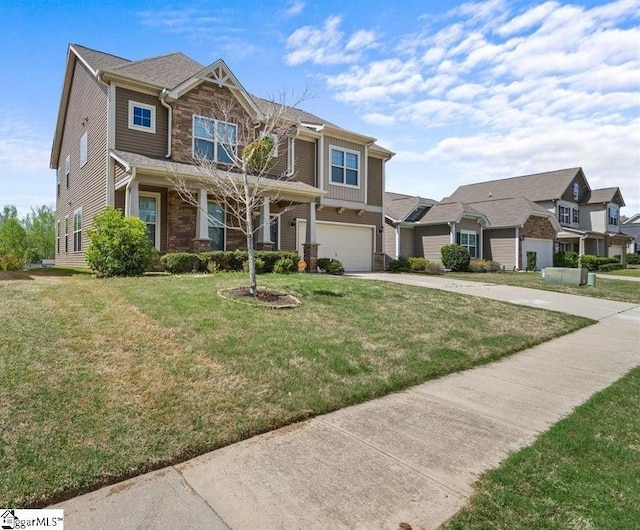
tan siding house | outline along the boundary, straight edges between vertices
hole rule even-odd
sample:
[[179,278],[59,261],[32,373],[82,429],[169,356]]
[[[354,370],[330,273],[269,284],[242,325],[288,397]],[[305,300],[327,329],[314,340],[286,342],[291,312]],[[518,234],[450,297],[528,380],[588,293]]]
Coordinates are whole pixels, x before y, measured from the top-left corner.
[[[64,82],[50,165],[58,174],[57,222],[61,231],[56,263],[83,265],[87,230],[96,214],[111,204],[128,215],[141,217],[148,226],[150,239],[159,252],[241,248],[247,244],[232,215],[235,206],[229,195],[205,184],[200,167],[202,158],[211,160],[211,170],[238,176],[229,156],[239,152],[258,134],[265,134],[269,116],[278,113],[277,129],[288,132],[280,138],[267,176],[249,175],[258,190],[261,204],[255,211],[257,249],[299,250],[313,271],[318,256],[338,256],[348,270],[370,270],[383,267],[383,211],[384,165],[394,154],[375,143],[372,137],[343,129],[305,111],[279,105],[249,94],[221,59],[206,67],[179,53],[133,61],[77,45],[69,46]],[[224,226],[212,225],[207,212],[213,212]],[[178,185],[189,191],[193,200],[178,192]]]

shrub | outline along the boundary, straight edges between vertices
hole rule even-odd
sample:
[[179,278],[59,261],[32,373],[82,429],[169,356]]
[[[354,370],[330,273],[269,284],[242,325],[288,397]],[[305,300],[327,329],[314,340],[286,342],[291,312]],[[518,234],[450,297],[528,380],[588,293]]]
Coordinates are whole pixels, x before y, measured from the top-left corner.
[[[265,272],[265,269],[266,265],[264,260],[259,257],[255,256],[254,259],[254,264],[256,272],[256,274],[261,274]],[[248,273],[249,271],[249,263],[248,258],[243,264],[243,272]]]
[[332,260],[332,258],[319,258],[317,261],[317,265],[318,269],[324,272],[326,272],[328,265]]
[[27,263],[39,263],[42,259],[38,251],[38,249],[31,247],[30,247],[25,250],[24,255],[24,261]]
[[297,262],[295,262],[291,259],[282,257],[274,265],[273,272],[279,274],[288,274],[297,270]]
[[585,268],[589,271],[594,272],[598,270],[598,262],[599,258],[594,255],[586,255],[586,254],[579,257],[579,266]]
[[325,269],[327,274],[338,275],[343,275],[345,271],[343,265],[340,261],[332,258]]
[[455,272],[464,272],[468,270],[471,257],[467,248],[456,244],[448,244],[441,247],[441,251],[442,263],[444,267],[450,269]]
[[527,251],[526,254],[526,258],[527,262],[526,269],[528,271],[534,271],[536,270],[537,260],[537,252],[535,251]]
[[469,270],[473,272],[480,273],[486,273],[489,269],[489,261],[482,259],[472,259],[469,264]]
[[12,253],[11,253],[0,256],[0,271],[17,271],[22,270],[24,263],[24,259],[17,255]]
[[282,258],[286,258],[291,260],[294,262],[295,266],[294,272],[297,271],[297,265],[300,260],[299,254],[294,251],[256,251],[255,256],[264,262],[264,272],[273,272],[275,263]]
[[194,272],[201,270],[201,260],[198,254],[183,252],[175,252],[171,253],[167,253],[160,258],[161,263],[165,271],[175,274]]
[[412,272],[421,271],[425,271],[428,263],[427,259],[423,257],[410,257],[409,260]]
[[148,236],[146,224],[139,217],[124,217],[121,212],[112,207],[108,207],[94,217],[93,226],[87,230],[90,243],[85,255],[87,264],[100,277],[125,276],[140,276],[152,264],[153,246]]
[[629,254],[627,257],[627,263],[630,265],[640,265],[640,254]]
[[412,268],[411,263],[409,258],[405,256],[401,256],[396,260],[390,260],[388,267],[391,272],[398,273],[405,273],[412,272]]
[[623,269],[623,266],[619,263],[609,263],[601,265],[598,268],[598,272],[606,272]]
[[428,262],[424,271],[430,274],[442,274],[444,273],[444,269],[440,263],[436,262]]
[[501,264],[499,262],[491,260],[487,260],[486,262],[487,272],[496,272],[501,270],[502,268]]
[[[202,268],[210,272],[227,271],[241,271],[245,270],[245,264],[248,259],[248,251],[240,250],[234,251],[208,251],[199,253],[202,264]],[[287,258],[292,260],[297,265],[299,260],[299,256],[297,252],[289,251],[255,251],[255,258],[263,261],[264,266],[261,272],[273,272],[274,265],[280,258]]]
[[555,267],[576,268],[578,267],[578,257],[577,253],[570,251],[560,251],[555,253],[553,259],[553,263]]

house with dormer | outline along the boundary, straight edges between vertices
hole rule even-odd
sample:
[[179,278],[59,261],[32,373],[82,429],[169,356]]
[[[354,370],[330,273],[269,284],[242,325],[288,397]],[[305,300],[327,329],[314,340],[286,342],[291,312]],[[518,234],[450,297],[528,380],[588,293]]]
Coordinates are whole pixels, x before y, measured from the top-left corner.
[[[134,61],[73,44],[68,49],[60,104],[49,167],[56,170],[56,264],[85,265],[86,232],[96,214],[109,205],[121,209],[125,215],[138,216],[145,221],[151,241],[160,254],[173,251],[234,250],[247,245],[243,233],[234,230],[223,200],[198,185],[198,158],[206,157],[222,168],[229,164],[228,149],[238,152],[243,149],[241,129],[247,122],[258,128],[276,103],[250,94],[222,59],[205,66],[180,53]],[[271,184],[263,193],[261,207],[254,213],[257,220],[256,247],[263,249],[296,250],[312,267],[319,256],[342,260],[346,270],[367,271],[383,268],[383,199],[385,164],[394,154],[376,143],[375,138],[345,129],[303,110],[289,108],[285,114],[289,133],[275,148],[276,160]],[[197,206],[183,199],[171,177],[177,175],[191,185]],[[219,114],[221,100],[232,103],[233,113]]]
[[411,226],[412,235],[412,254],[436,261],[440,259],[440,249],[444,244],[455,243],[465,246],[473,257],[497,261],[507,269],[521,270],[527,266],[527,252],[536,252],[536,269],[552,266],[554,252],[561,250],[574,251],[579,255],[588,254],[603,256],[621,255],[621,263],[625,263],[628,236],[620,232],[619,212],[624,202],[619,188],[591,189],[582,169],[578,167],[548,172],[483,182],[461,186],[448,197],[429,208],[422,218]]

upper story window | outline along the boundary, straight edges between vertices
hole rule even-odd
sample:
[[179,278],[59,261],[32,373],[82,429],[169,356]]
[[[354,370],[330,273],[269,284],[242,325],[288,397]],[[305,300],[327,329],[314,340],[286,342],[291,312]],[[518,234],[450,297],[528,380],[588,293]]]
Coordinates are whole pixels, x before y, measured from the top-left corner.
[[86,131],[80,139],[80,167],[84,166],[88,160],[88,134]]
[[70,180],[70,175],[71,165],[70,156],[69,154],[66,158],[65,163],[65,172],[66,184],[66,188],[69,188]]
[[56,196],[59,197],[60,197],[60,173],[61,173],[59,169],[56,169]]
[[576,201],[578,201],[579,195],[579,185],[576,181],[575,183],[574,181],[572,189],[573,193],[573,199]]
[[221,121],[200,116],[194,116],[193,121],[193,156],[196,158],[202,158],[226,164],[231,164],[236,151],[237,139],[237,125]]
[[608,210],[609,225],[614,226],[618,226],[619,224],[619,212],[617,208],[609,207]]
[[128,128],[151,133],[155,133],[155,118],[156,110],[155,106],[145,104],[133,101],[129,101],[129,107]]
[[579,224],[579,209],[577,208],[573,208],[572,211],[572,224]]
[[358,187],[360,182],[359,175],[359,153],[352,151],[331,148],[331,183],[335,184]]
[[559,221],[561,225],[565,225],[570,224],[571,214],[571,208],[567,206],[560,205],[558,209],[558,215]]

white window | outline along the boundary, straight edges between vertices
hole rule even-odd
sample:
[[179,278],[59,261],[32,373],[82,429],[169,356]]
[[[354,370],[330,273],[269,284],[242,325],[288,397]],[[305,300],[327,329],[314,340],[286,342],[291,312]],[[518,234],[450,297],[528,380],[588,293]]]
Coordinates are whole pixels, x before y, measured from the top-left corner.
[[81,138],[80,143],[80,167],[84,166],[87,162],[88,158],[88,134],[86,131]]
[[56,196],[59,197],[60,197],[61,190],[60,183],[60,179],[61,171],[58,169],[56,169]]
[[561,225],[565,225],[570,224],[571,210],[571,208],[567,206],[560,205],[558,211],[558,215],[559,221]]
[[237,126],[234,124],[194,115],[193,120],[193,154],[194,158],[202,158],[226,164],[231,164],[236,153],[237,135]]
[[609,207],[608,210],[609,225],[614,226],[618,226],[619,222],[619,218],[618,216],[619,212],[617,208],[613,207]]
[[573,208],[572,211],[572,223],[575,224],[579,224],[579,209],[575,208]]
[[278,157],[278,136],[275,134],[268,134],[264,137],[270,139],[272,143],[271,153],[270,153],[272,157]]
[[160,193],[140,192],[139,195],[139,216],[145,223],[147,227],[147,231],[149,238],[156,249],[160,250]]
[[59,254],[60,252],[60,221],[57,221],[56,224],[56,253]]
[[82,208],[81,208],[74,211],[73,218],[73,233],[74,247],[74,251],[77,252],[82,250]]
[[572,246],[571,243],[564,242],[560,242],[559,245],[559,251],[565,252],[570,251]]
[[331,183],[341,185],[359,187],[359,153],[352,151],[331,148]]
[[65,172],[66,184],[66,188],[69,188],[70,178],[71,163],[70,159],[70,155],[69,154],[66,158],[65,163]]
[[468,250],[472,258],[477,258],[477,233],[470,231],[461,231],[459,244],[464,247]]
[[209,248],[212,250],[225,250],[225,216],[223,207],[219,204],[214,202],[207,202],[208,224],[208,236],[210,239]]
[[64,252],[67,253],[69,248],[68,244],[69,242],[68,238],[69,230],[69,220],[68,216],[65,216],[64,220],[65,230],[65,237]]
[[133,101],[129,101],[129,108],[128,127],[131,129],[138,130],[151,133],[155,133],[155,118],[156,110],[155,106],[145,104]]

